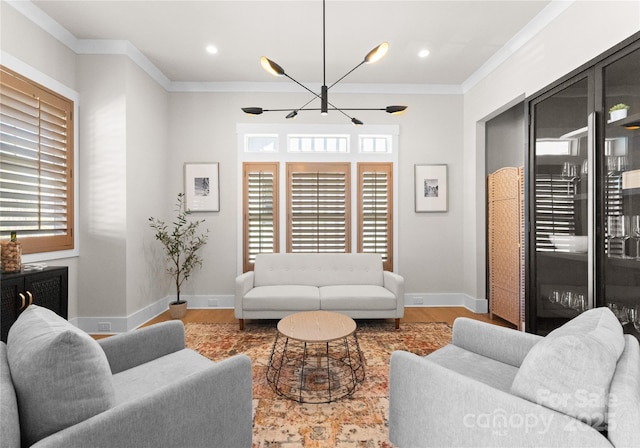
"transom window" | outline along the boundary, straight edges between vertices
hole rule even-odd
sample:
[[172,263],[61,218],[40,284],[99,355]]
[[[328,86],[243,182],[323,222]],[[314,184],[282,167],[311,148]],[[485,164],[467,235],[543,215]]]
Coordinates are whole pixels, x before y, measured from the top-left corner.
[[349,151],[349,135],[288,135],[288,151],[293,152],[333,153],[345,153]]

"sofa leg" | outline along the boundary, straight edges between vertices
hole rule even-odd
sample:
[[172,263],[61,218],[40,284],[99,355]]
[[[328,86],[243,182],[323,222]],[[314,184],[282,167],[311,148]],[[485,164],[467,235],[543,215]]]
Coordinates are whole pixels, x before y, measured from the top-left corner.
[[400,318],[396,318],[395,321],[395,329],[399,329],[400,327]]
[[244,330],[244,319],[239,319],[239,330],[242,331]]

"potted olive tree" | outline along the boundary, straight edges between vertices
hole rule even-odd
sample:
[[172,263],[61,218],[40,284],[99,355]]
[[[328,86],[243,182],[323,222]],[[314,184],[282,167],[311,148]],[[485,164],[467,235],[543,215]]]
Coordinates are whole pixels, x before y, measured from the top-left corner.
[[188,221],[187,216],[191,212],[185,208],[183,192],[177,195],[176,210],[177,215],[170,228],[164,221],[153,217],[149,217],[150,227],[155,230],[155,239],[162,243],[168,264],[167,272],[171,275],[175,282],[176,292],[176,300],[169,304],[170,313],[172,318],[177,319],[185,316],[187,308],[187,301],[180,298],[181,285],[188,279],[194,269],[202,266],[202,259],[198,253],[199,249],[206,244],[208,236],[208,229],[203,233],[199,232],[199,226],[204,220]]

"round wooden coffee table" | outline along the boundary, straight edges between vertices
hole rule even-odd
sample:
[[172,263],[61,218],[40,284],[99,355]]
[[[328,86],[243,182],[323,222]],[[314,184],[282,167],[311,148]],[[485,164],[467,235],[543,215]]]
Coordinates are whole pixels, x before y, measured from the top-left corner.
[[357,338],[355,321],[346,315],[325,311],[311,311],[292,314],[280,320],[277,327],[278,331],[267,368],[267,380],[278,394],[301,403],[327,403],[352,394],[358,384],[364,381],[364,362]]

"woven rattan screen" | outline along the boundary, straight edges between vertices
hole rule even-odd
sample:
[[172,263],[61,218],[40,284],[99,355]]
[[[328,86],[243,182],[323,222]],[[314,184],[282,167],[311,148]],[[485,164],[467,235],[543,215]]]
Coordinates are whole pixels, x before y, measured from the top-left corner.
[[488,176],[488,220],[489,302],[491,315],[496,315],[514,324],[520,329],[524,321],[524,168],[507,167],[503,168]]

